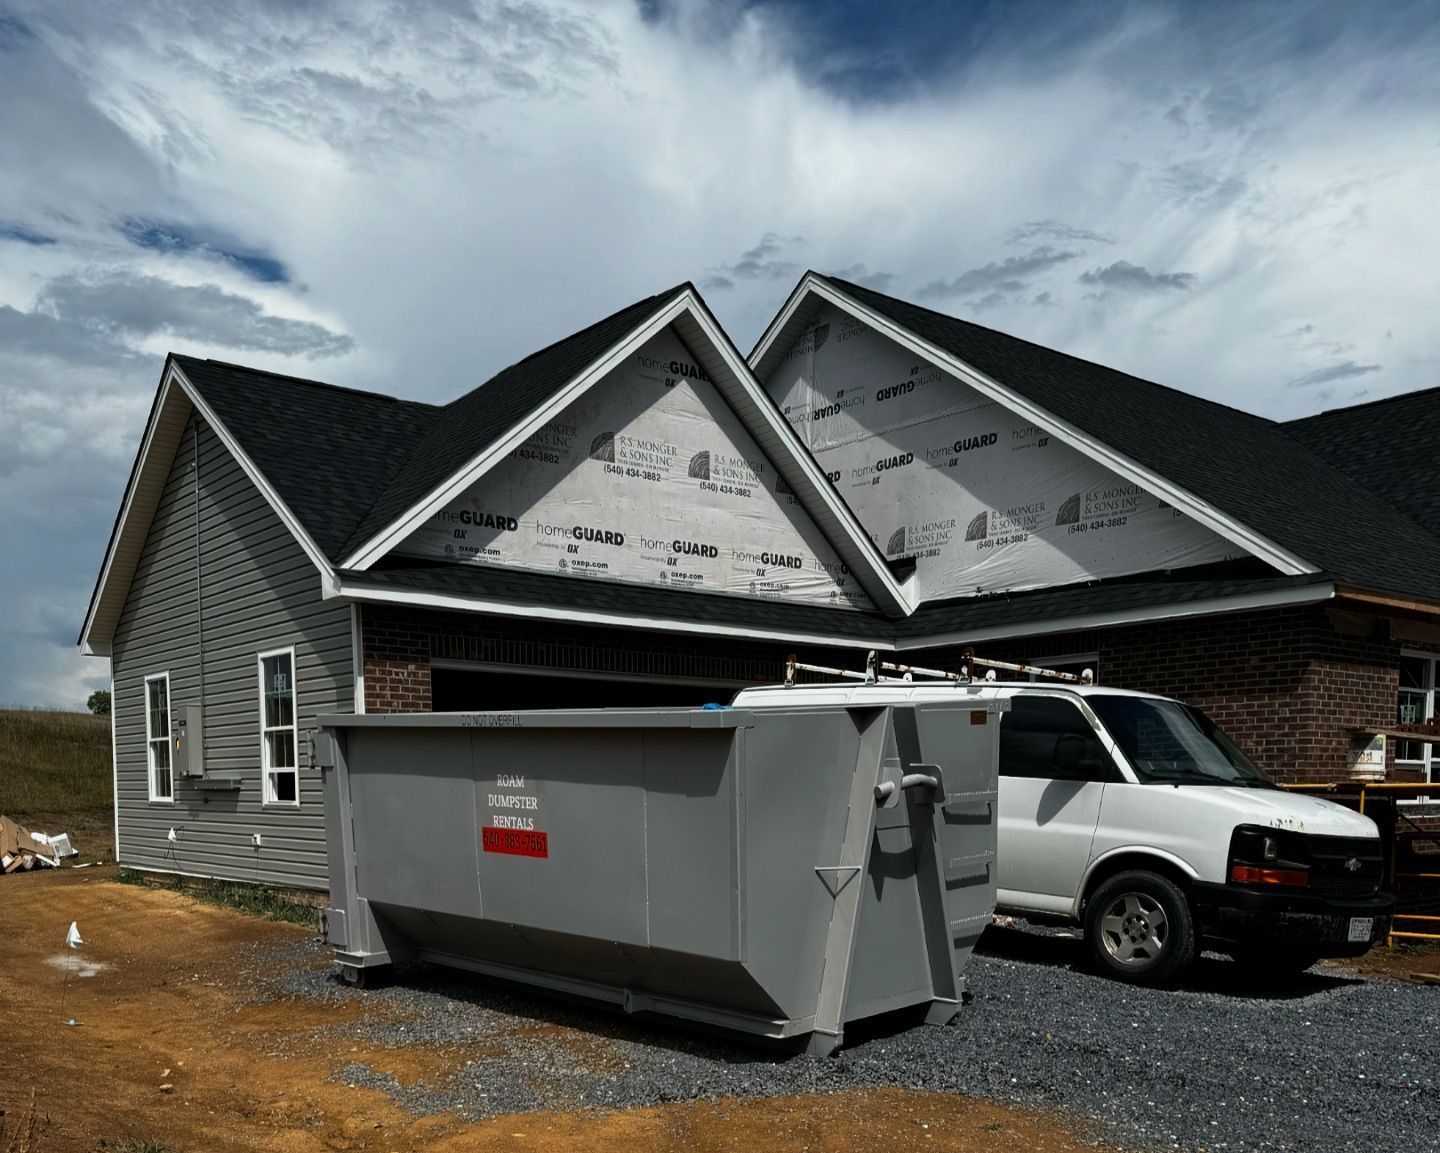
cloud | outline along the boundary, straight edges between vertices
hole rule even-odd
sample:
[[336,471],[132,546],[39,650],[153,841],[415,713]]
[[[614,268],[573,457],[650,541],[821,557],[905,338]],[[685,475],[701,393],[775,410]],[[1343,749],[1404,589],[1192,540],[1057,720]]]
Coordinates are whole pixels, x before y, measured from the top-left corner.
[[81,324],[84,328],[117,340],[133,340],[158,335],[211,347],[265,352],[313,359],[338,356],[354,350],[354,339],[315,322],[291,319],[267,313],[257,301],[211,284],[183,285],[121,269],[92,275],[70,274],[51,281],[37,298],[37,312]]
[[9,240],[33,246],[46,246],[56,244],[56,238],[44,235],[18,224],[0,222],[0,241]]
[[792,260],[776,259],[785,251],[803,244],[803,236],[783,236],[774,232],[766,232],[755,246],[743,252],[734,263],[712,269],[702,281],[702,288],[731,289],[740,281],[763,281],[792,279],[798,276],[801,266]]
[[[1440,31],[1426,5],[1086,5],[1037,21],[1028,5],[990,5],[958,24],[947,6],[848,6],[846,20],[795,5],[655,0],[643,15],[631,0],[315,0],[208,6],[187,0],[0,0],[0,214],[6,226],[55,243],[0,238],[0,521],[6,531],[0,605],[49,604],[78,624],[170,342],[249,363],[427,400],[448,400],[522,357],[658,289],[690,278],[714,288],[716,316],[743,347],[764,329],[803,267],[825,268],[912,299],[919,284],[963,291],[924,298],[933,308],[977,310],[992,327],[1272,417],[1300,416],[1329,387],[1385,393],[1434,385],[1440,226],[1433,211],[1440,151],[1423,148],[1440,114],[1433,78]],[[0,700],[64,700],[105,665],[56,648],[43,620],[13,644],[0,637]],[[1282,382],[1348,361],[1385,370],[1308,389]],[[1085,269],[1114,278],[1118,254],[1159,283],[1074,285]],[[1079,255],[1044,268],[1018,264],[1044,249]]]
[[1033,276],[1079,256],[1078,251],[1058,250],[1048,246],[1041,246],[1022,256],[1014,256],[965,271],[952,279],[931,281],[917,290],[917,296],[928,298],[965,296],[988,293],[987,301],[998,292],[1017,292],[1026,288]]
[[1380,371],[1382,366],[1378,364],[1360,364],[1353,360],[1349,360],[1318,369],[1286,382],[1287,388],[1309,388],[1333,383],[1337,381],[1354,378]]
[[1193,287],[1197,279],[1197,274],[1189,272],[1152,272],[1143,266],[1120,260],[1110,265],[1085,272],[1078,277],[1078,283],[1131,292],[1160,292],[1176,290],[1187,291]]
[[1006,239],[1008,243],[1020,245],[1043,241],[1074,244],[1087,243],[1113,244],[1113,239],[1091,230],[1073,226],[1058,220],[1049,219],[1028,222],[1010,230]]
[[895,279],[895,274],[884,271],[870,271],[865,263],[855,263],[846,267],[834,270],[827,274],[838,279],[846,280],[872,289],[878,292],[886,292]]

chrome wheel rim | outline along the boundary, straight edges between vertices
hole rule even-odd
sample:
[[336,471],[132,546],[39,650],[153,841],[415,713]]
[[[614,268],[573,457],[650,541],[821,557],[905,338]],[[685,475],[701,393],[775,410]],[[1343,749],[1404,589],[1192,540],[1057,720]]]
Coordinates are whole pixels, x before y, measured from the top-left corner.
[[1157,961],[1165,949],[1169,926],[1163,906],[1153,897],[1144,893],[1132,892],[1119,895],[1108,904],[1100,921],[1101,938],[1109,955],[1116,963],[1128,968],[1144,968]]

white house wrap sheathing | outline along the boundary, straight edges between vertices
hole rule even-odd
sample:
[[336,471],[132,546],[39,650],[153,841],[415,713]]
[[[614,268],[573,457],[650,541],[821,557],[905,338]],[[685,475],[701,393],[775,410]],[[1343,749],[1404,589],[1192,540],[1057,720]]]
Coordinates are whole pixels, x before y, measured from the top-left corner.
[[681,341],[666,329],[400,544],[397,553],[464,563],[505,565],[569,575],[868,609],[869,599]]
[[1236,547],[1168,505],[881,334],[842,310],[826,303],[764,385],[887,558],[914,558],[920,598],[1025,589],[1219,561],[1239,554]]

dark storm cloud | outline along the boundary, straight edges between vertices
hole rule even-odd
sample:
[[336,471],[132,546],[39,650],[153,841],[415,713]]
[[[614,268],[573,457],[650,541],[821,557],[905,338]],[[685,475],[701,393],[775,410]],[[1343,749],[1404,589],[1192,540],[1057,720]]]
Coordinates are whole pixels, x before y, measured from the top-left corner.
[[1091,242],[1095,243],[1112,244],[1113,239],[1088,229],[1077,227],[1055,219],[1028,222],[1011,230],[1007,237],[1007,243],[1020,245],[1043,241],[1074,244]]
[[1330,384],[1337,381],[1359,377],[1379,371],[1382,366],[1378,364],[1360,364],[1353,360],[1346,360],[1308,373],[1287,382],[1287,387],[1296,388],[1307,388]]
[[856,263],[844,268],[834,270],[827,274],[836,278],[846,280],[884,293],[895,279],[894,273],[883,271],[870,271],[864,263]]
[[90,276],[74,274],[52,280],[38,297],[37,310],[57,318],[77,322],[98,333],[120,340],[142,339],[160,333],[199,344],[306,357],[312,359],[342,355],[354,349],[353,339],[313,322],[290,319],[269,314],[256,301],[209,283],[191,287],[123,269]]
[[755,246],[741,254],[734,263],[713,268],[701,282],[701,288],[730,289],[739,281],[766,281],[792,278],[798,275],[801,266],[796,262],[779,258],[785,250],[804,243],[801,236],[783,236],[774,232],[766,232]]
[[1194,272],[1153,272],[1142,266],[1121,260],[1108,266],[1091,270],[1080,275],[1078,281],[1084,284],[1109,289],[1138,292],[1186,291],[1193,287],[1198,278]]
[[952,279],[932,281],[918,289],[918,296],[931,298],[982,295],[989,299],[995,292],[1016,292],[1027,288],[1032,276],[1078,257],[1080,252],[1068,250],[1058,250],[1049,246],[1041,246],[1022,256],[1014,256],[965,271]]

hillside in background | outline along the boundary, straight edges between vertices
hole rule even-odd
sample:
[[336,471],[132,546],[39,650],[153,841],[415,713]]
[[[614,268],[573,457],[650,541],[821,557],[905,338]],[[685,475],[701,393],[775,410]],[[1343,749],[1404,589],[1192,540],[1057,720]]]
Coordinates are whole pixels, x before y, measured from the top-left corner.
[[0,709],[0,812],[32,829],[50,834],[68,832],[82,860],[109,859],[113,851],[113,811],[110,718],[78,713],[36,710]]

